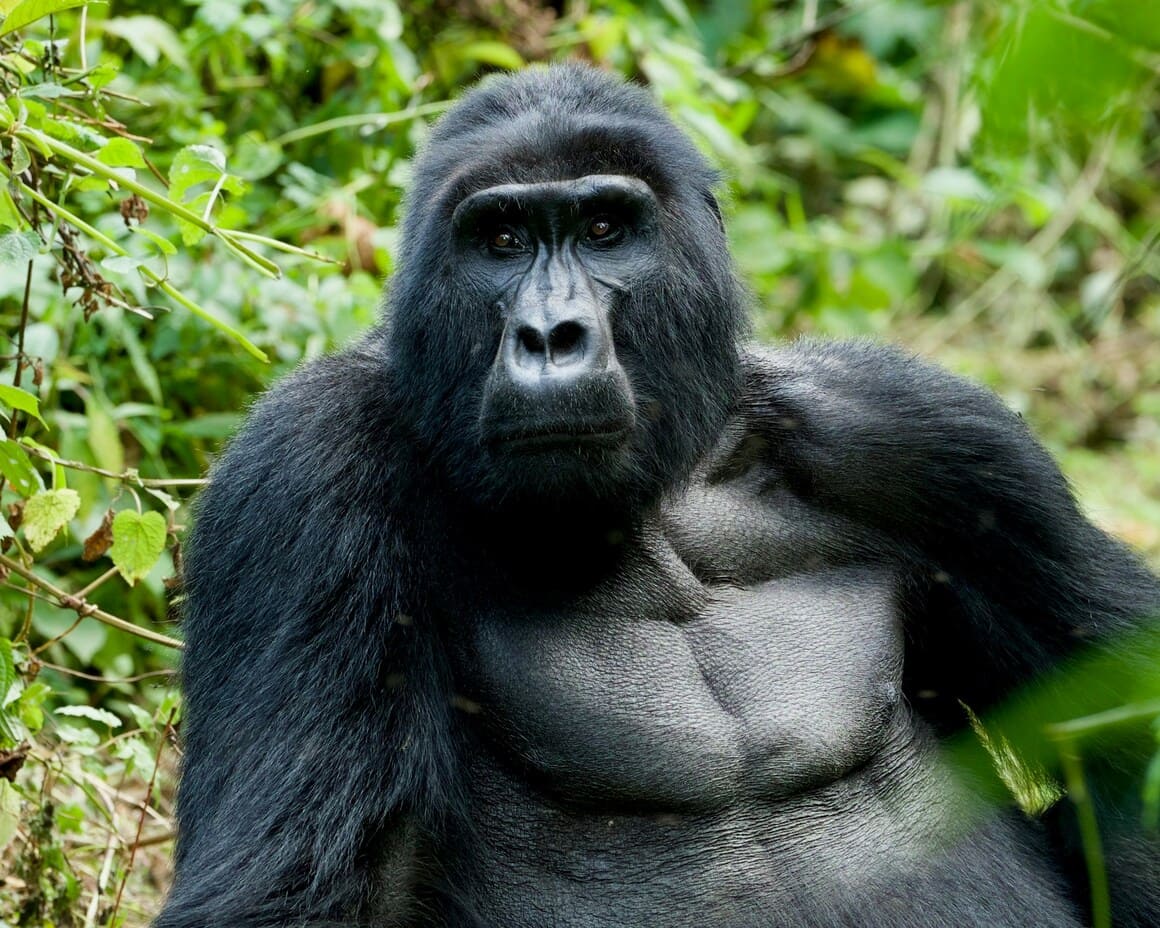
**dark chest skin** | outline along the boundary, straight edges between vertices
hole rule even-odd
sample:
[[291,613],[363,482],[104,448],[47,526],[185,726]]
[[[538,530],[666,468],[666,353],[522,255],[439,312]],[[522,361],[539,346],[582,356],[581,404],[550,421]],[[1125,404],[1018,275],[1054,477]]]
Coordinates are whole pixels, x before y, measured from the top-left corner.
[[[503,588],[520,581],[497,564],[500,583],[476,597],[472,619],[452,649],[471,736],[466,754],[474,836],[447,854],[485,924],[505,927],[694,924],[725,928],[764,924],[845,924],[838,915],[817,921],[783,914],[846,906],[857,925],[857,899],[870,885],[936,866],[940,851],[973,835],[982,856],[1003,836],[976,829],[969,796],[938,759],[935,743],[902,696],[903,631],[895,597],[899,571],[883,553],[889,546],[855,526],[815,511],[789,493],[755,451],[743,423],[734,421],[684,494],[669,501],[629,539],[615,537],[599,581],[568,594],[540,576],[541,596],[511,596],[534,605],[518,612],[503,608]],[[1072,924],[1062,910],[1054,924]]]

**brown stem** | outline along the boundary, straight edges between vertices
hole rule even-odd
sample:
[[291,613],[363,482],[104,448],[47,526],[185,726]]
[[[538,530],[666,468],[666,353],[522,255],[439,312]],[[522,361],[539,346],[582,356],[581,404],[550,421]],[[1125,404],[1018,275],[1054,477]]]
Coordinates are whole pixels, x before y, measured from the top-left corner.
[[183,649],[183,643],[173,638],[141,627],[104,611],[83,599],[67,592],[25,567],[19,562],[5,555],[0,554],[0,565],[21,577],[55,599],[58,606],[75,611],[80,618],[93,618],[105,624],[146,640],[179,650]]

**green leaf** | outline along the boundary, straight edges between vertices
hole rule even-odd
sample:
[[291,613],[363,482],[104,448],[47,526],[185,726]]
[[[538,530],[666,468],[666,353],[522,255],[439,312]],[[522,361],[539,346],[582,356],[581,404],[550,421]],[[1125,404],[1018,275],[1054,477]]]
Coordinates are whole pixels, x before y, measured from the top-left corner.
[[64,645],[77,659],[83,665],[88,665],[93,663],[98,652],[107,644],[110,631],[108,627],[98,622],[82,622],[81,624],[70,628],[63,641]]
[[54,711],[55,715],[84,718],[103,724],[111,728],[121,728],[123,723],[116,715],[106,710],[85,705],[75,705],[58,708]]
[[17,709],[20,721],[29,732],[35,734],[43,727],[44,719],[43,705],[52,692],[49,686],[42,682],[34,682],[25,686],[15,705]]
[[[989,53],[997,63],[981,97],[984,132],[1002,144],[1021,146],[1036,123],[1042,120],[1088,137],[1122,118],[1134,106],[1137,94],[1151,84],[1154,76],[1139,56],[1138,40],[1160,34],[1155,12],[1157,5],[1136,0],[1090,0],[1067,12],[1050,3],[1012,4],[1008,23],[996,33],[996,43]],[[1126,8],[1149,9],[1135,22],[1122,19]],[[1139,28],[1143,33],[1127,33],[1126,28]]]
[[921,187],[927,193],[939,198],[955,201],[978,203],[985,203],[993,198],[992,192],[976,173],[966,168],[940,167],[932,170],[922,178]]
[[92,452],[95,463],[102,468],[118,473],[124,470],[125,465],[124,450],[119,429],[109,410],[103,397],[91,396],[86,406],[87,430],[87,442]]
[[235,143],[230,163],[233,172],[248,181],[256,181],[268,176],[280,166],[285,158],[281,145],[265,141],[259,133],[251,132],[244,135]]
[[20,795],[8,780],[0,778],[0,852],[8,845],[16,834],[19,825],[22,802]]
[[155,65],[163,54],[175,65],[182,68],[188,67],[188,60],[179,37],[172,27],[158,17],[146,15],[134,15],[106,20],[103,24],[105,31],[126,41],[137,55],[150,66]]
[[224,154],[211,146],[203,145],[190,145],[180,150],[174,159],[169,171],[170,198],[177,202],[185,202],[187,190],[200,184],[215,184],[225,171],[226,163]]
[[112,748],[114,756],[125,762],[126,773],[136,773],[143,779],[148,781],[152,779],[155,767],[155,754],[139,735],[120,739]]
[[18,387],[0,384],[0,402],[14,409],[22,411],[34,417],[43,424],[47,425],[40,415],[38,397]]
[[33,259],[39,252],[41,241],[37,233],[30,231],[13,231],[0,236],[0,266],[24,264]]
[[6,35],[35,21],[58,12],[84,5],[88,0],[23,0],[15,5],[0,25],[0,36]]
[[149,260],[148,256],[122,255],[112,255],[100,260],[101,267],[114,273],[127,273],[147,264]]
[[[17,677],[12,645],[9,639],[0,637],[0,746],[9,746],[17,744],[22,740],[23,734],[14,723],[14,713],[10,706],[10,700],[15,701],[16,695],[12,693]],[[4,842],[0,839],[0,849]],[[2,777],[0,782],[4,782]]]
[[80,505],[80,498],[76,491],[68,489],[54,489],[39,492],[29,498],[25,505],[21,527],[28,542],[34,552],[39,552],[46,547],[77,513]]
[[174,255],[178,252],[176,246],[166,238],[153,231],[142,226],[133,226],[129,228],[132,233],[143,236],[156,245],[160,252],[166,255]]
[[140,514],[133,510],[123,510],[116,515],[113,522],[113,544],[107,553],[126,581],[132,584],[146,576],[159,559],[164,549],[167,532],[166,520],[160,513],[153,511]]
[[20,139],[12,138],[11,143],[10,175],[17,176],[21,174],[31,166],[32,160],[27,147]]
[[8,638],[0,637],[0,708],[7,704],[8,694],[17,678],[12,643]]
[[17,229],[22,227],[24,223],[23,217],[19,213],[6,186],[0,188],[0,229]]
[[20,96],[26,99],[29,98],[52,99],[64,96],[76,96],[76,92],[54,82],[47,82],[29,86],[20,90]]
[[0,471],[18,493],[28,498],[44,488],[39,474],[33,466],[27,454],[19,444],[0,435]]
[[101,744],[101,736],[90,727],[59,723],[55,731],[56,736],[62,742],[71,746],[78,755],[85,756],[91,754],[95,748]]
[[487,40],[480,40],[466,43],[454,49],[454,54],[462,60],[472,60],[511,70],[517,70],[524,66],[525,62],[519,53],[504,42]]
[[98,160],[111,167],[147,167],[145,160],[139,146],[127,139],[119,137],[113,137],[94,155]]
[[697,35],[697,28],[683,0],[660,0],[660,5],[684,31],[690,34]]
[[119,64],[115,64],[111,61],[105,61],[95,67],[91,68],[87,76],[87,83],[94,89],[98,89],[102,88],[111,82],[120,72]]

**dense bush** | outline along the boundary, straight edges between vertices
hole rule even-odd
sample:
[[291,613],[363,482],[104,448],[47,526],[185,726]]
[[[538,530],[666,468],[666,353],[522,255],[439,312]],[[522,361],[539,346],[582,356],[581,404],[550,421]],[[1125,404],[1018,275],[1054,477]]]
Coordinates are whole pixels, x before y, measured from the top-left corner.
[[[169,615],[190,496],[252,395],[280,373],[355,336],[376,316],[381,279],[391,271],[400,206],[414,150],[447,100],[482,72],[560,57],[583,56],[648,84],[724,170],[733,247],[754,294],[763,338],[809,331],[890,336],[990,383],[1028,415],[1062,459],[1091,513],[1160,563],[1160,130],[1160,6],[1134,0],[681,2],[487,0],[198,0],[162,6],[137,0],[0,0],[0,316],[7,343],[0,351],[1,474],[0,580],[0,925],[142,925],[166,882],[179,709],[171,675],[181,631]],[[1160,802],[1160,764],[1141,786]]]

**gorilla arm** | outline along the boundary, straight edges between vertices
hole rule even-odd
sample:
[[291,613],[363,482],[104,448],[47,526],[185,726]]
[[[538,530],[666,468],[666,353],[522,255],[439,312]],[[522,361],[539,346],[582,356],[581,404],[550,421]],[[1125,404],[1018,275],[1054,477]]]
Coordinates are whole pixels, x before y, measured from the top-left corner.
[[[884,532],[895,544],[905,580],[901,595],[907,635],[905,679],[914,708],[945,734],[965,727],[964,704],[980,716],[1040,675],[1046,680],[1007,704],[999,723],[1003,731],[1018,729],[1016,743],[1025,756],[1051,763],[1058,752],[1042,738],[1044,723],[1075,718],[1141,698],[1141,687],[1156,689],[1160,582],[1125,548],[1082,516],[1058,467],[1017,416],[988,391],[890,348],[860,342],[828,343],[805,341],[751,359],[742,404],[757,428],[770,463],[795,495],[821,511],[839,513]],[[1117,925],[1160,925],[1160,841],[1141,832],[1139,792],[1144,765],[1155,742],[1122,740],[1113,752],[1081,745],[1085,769],[1097,802]],[[1102,656],[1083,678],[1059,664],[1086,642],[1099,645]],[[1061,842],[1083,889],[1083,859],[1073,826],[1063,825]]]
[[[408,898],[409,836],[437,815],[439,783],[449,783],[444,700],[434,696],[442,678],[428,634],[416,634],[416,620],[402,593],[408,569],[414,570],[391,497],[399,484],[383,358],[366,346],[303,369],[259,404],[218,465],[200,502],[186,565],[184,770],[180,791],[176,881],[156,928],[294,926],[313,927],[361,924],[363,900]],[[369,860],[365,848],[389,828],[399,860]],[[375,874],[396,874],[399,886],[373,884]]]

